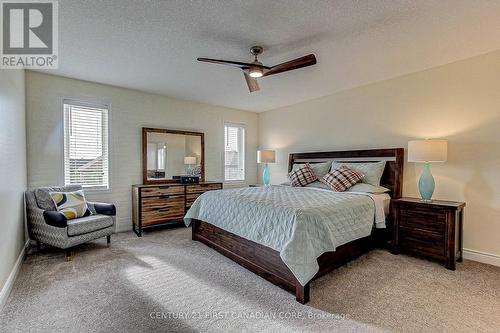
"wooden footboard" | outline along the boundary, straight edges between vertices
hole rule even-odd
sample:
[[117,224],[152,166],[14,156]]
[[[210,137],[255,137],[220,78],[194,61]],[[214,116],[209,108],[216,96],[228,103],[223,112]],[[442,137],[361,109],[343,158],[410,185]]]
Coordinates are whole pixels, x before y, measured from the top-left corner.
[[[248,240],[226,231],[208,223],[198,220],[192,220],[192,239],[202,242],[251,271],[278,286],[294,293],[298,302],[304,304],[309,301],[309,292],[310,288],[309,283],[304,286],[300,284],[292,273],[282,260],[278,252],[270,248]],[[371,236],[368,236],[343,245],[337,248],[336,252],[328,252],[323,254],[318,258],[319,270],[314,279],[326,274],[349,261],[367,252],[372,249],[374,243]]]

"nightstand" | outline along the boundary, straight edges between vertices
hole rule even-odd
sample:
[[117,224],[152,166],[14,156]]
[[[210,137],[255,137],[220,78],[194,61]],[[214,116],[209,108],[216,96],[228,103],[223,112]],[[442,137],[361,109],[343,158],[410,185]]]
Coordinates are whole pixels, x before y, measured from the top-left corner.
[[421,200],[417,198],[401,198],[392,200],[394,218],[392,238],[392,251],[395,255],[401,252],[405,252],[444,262],[447,269],[454,270],[456,261],[461,262],[463,254],[463,214],[465,203],[448,201],[434,200],[427,202]]

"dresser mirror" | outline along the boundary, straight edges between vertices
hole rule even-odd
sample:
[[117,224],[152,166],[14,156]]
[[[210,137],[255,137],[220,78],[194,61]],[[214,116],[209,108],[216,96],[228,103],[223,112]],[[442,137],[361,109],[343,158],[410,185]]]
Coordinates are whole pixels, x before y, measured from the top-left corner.
[[142,128],[143,172],[143,184],[157,184],[179,182],[174,178],[177,176],[198,176],[201,182],[205,181],[204,158],[204,134],[200,132],[196,132],[177,130],[150,128]]

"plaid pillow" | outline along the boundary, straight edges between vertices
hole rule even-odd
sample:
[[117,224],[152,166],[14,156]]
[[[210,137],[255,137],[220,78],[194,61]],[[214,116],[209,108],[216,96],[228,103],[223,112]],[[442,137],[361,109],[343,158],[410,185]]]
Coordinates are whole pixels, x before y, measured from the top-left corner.
[[288,176],[292,186],[297,187],[301,187],[311,183],[317,180],[317,177],[315,176],[313,171],[309,163],[306,163],[305,165],[296,170],[289,173]]
[[346,191],[348,189],[364,178],[364,175],[361,173],[344,166],[342,166],[337,169],[326,174],[320,181],[335,191],[340,192]]

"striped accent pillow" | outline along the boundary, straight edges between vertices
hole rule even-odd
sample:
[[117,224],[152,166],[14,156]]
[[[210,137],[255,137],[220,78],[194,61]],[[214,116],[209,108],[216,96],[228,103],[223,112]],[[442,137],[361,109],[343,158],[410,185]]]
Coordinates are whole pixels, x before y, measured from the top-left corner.
[[307,163],[298,169],[289,173],[288,176],[292,186],[297,187],[301,187],[311,183],[317,180],[317,177],[315,176],[313,171],[309,163]]
[[71,192],[51,192],[49,193],[56,207],[57,211],[62,212],[68,220],[77,218],[82,217],[86,214],[88,208],[86,200],[84,194],[82,190]]
[[335,191],[340,192],[346,191],[348,189],[364,178],[364,175],[361,173],[344,166],[342,166],[337,169],[326,174],[320,181]]

